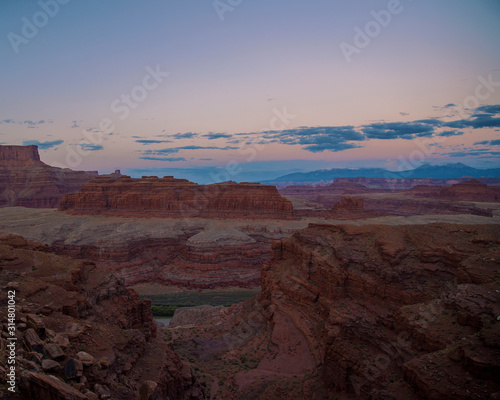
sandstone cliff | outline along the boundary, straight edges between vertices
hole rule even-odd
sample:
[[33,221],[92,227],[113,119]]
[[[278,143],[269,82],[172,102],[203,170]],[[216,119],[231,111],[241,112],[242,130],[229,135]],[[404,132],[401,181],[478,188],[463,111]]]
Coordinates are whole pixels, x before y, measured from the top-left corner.
[[[314,225],[274,244],[272,258],[262,270],[262,294],[257,300],[233,306],[230,310],[213,310],[212,320],[205,309],[199,326],[189,327],[189,314],[173,323],[184,325],[184,331],[174,330],[178,350],[184,357],[197,358],[196,366],[217,375],[218,385],[212,384],[210,389],[219,393],[221,399],[307,399],[324,400],[337,397],[344,399],[454,399],[494,399],[500,397],[500,383],[497,378],[500,371],[500,288],[499,283],[500,229],[498,225],[457,225],[441,224],[389,226],[374,225],[356,226]],[[220,375],[215,368],[225,370]]]
[[40,159],[37,146],[0,146],[0,207],[11,206],[20,206],[36,208],[50,208],[57,207],[65,194],[79,190],[82,186],[96,176],[98,172],[75,171],[53,167],[43,163]]
[[439,192],[439,198],[449,198],[457,200],[475,201],[484,202],[500,202],[500,187],[489,187],[485,184],[474,179],[454,185],[450,186],[452,187],[442,188]]
[[494,378],[500,367],[499,324],[496,318],[500,312],[498,291],[500,248],[500,226],[459,226],[435,224],[430,226],[312,226],[288,239],[275,244],[273,258],[264,269],[262,301],[268,311],[270,323],[284,317],[290,318],[305,338],[321,372],[321,379],[327,391],[350,392],[361,398],[483,399],[500,390],[500,383]]
[[0,148],[0,162],[8,162],[12,164],[17,162],[26,164],[29,163],[35,163],[40,162],[40,159],[38,151],[38,147],[33,145],[27,146],[8,146],[2,145]]
[[[15,291],[16,311],[16,363],[17,395],[10,397],[34,400],[79,399],[151,399],[170,398],[192,400],[204,398],[202,390],[189,367],[181,361],[171,347],[162,340],[157,339],[157,328],[152,318],[149,301],[141,302],[137,294],[124,286],[122,281],[109,272],[86,261],[77,261],[51,253],[47,247],[12,235],[0,235],[0,285],[3,289],[1,313],[2,322],[6,322],[7,302],[7,290]],[[4,390],[7,377],[7,324],[3,323],[0,341],[0,381]],[[0,397],[7,396],[10,392],[4,391]]]
[[66,195],[60,205],[60,209],[76,214],[94,214],[136,216],[159,216],[177,218],[197,217],[212,218],[291,218],[293,210],[291,203],[280,195],[274,186],[246,183],[227,182],[208,185],[199,185],[184,179],[149,177],[138,179],[123,176],[118,179],[106,177],[98,177],[88,183],[77,193]]

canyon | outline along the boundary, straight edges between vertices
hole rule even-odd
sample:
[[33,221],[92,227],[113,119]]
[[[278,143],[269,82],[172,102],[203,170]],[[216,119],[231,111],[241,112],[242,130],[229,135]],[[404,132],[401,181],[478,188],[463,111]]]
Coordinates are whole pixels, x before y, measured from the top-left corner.
[[500,227],[496,225],[467,225],[437,223],[429,225],[341,225],[313,224],[289,238],[273,243],[273,256],[262,269],[262,293],[255,299],[235,305],[229,309],[211,308],[177,310],[167,331],[174,343],[174,348],[200,370],[200,376],[218,399],[409,399],[494,399],[500,397],[500,384],[497,379],[500,368],[500,297],[499,292]]
[[74,192],[98,175],[97,171],[75,171],[65,168],[53,167],[41,162],[37,146],[12,146],[0,145],[0,207],[13,206],[20,206],[34,208],[56,208],[65,194]]
[[0,397],[7,399],[20,398],[6,389],[7,373],[11,364],[6,363],[9,353],[7,337],[13,337],[7,327],[7,292],[16,304],[14,337],[17,338],[15,353],[16,393],[21,393],[23,399],[40,400],[70,399],[74,400],[121,399],[151,399],[170,398],[192,400],[205,398],[202,387],[189,367],[158,334],[157,327],[152,318],[149,301],[141,301],[134,291],[124,286],[123,280],[90,262],[56,255],[46,246],[17,236],[1,234],[0,239],[0,285],[4,291],[1,314],[2,322],[0,344]]
[[491,203],[500,203],[500,186],[489,186],[477,180],[464,180],[458,183],[453,183],[461,180],[446,181],[453,185],[425,185],[429,180],[420,179],[386,180],[383,181],[392,188],[383,187],[382,183],[377,183],[378,187],[368,187],[360,183],[373,183],[374,178],[368,180],[359,178],[348,178],[338,180],[327,186],[292,186],[278,189],[280,193],[292,202],[296,214],[300,215],[305,212],[301,209],[313,210],[317,213],[329,209],[347,197],[355,197],[363,201],[363,209],[375,214],[366,216],[383,215],[397,215],[404,216],[434,214],[471,214],[491,217],[496,206],[492,207]]
[[[19,384],[25,399],[204,399],[314,399],[500,399],[500,387],[495,378],[500,371],[499,293],[500,217],[499,187],[466,178],[438,182],[429,179],[383,180],[346,177],[327,186],[294,186],[278,189],[269,185],[230,182],[202,185],[169,176],[133,178],[118,173],[106,175],[57,169],[41,163],[36,146],[0,146],[0,176],[3,202],[0,211],[0,285],[6,290],[15,290],[18,298]],[[207,306],[177,309],[169,328],[161,328],[152,320],[150,300],[141,300],[134,287],[146,298],[154,291],[160,295],[174,291],[209,294],[220,290],[247,290],[258,296],[230,307]],[[0,379],[5,383],[6,319],[2,319]]]
[[[272,257],[271,246],[273,241],[288,237],[312,223],[381,224],[395,225],[404,224],[424,224],[434,222],[497,224],[499,218],[473,215],[439,215],[403,217],[399,216],[383,216],[361,219],[329,219],[321,217],[309,217],[296,220],[246,219],[229,219],[225,220],[196,218],[183,219],[155,217],[148,218],[134,217],[114,217],[98,215],[73,215],[51,209],[31,209],[19,207],[0,208],[0,232],[16,234],[47,245],[59,254],[75,258],[90,259],[99,266],[113,271],[129,286],[150,282],[175,287],[195,289],[209,289],[236,286],[250,288],[260,285],[260,270],[265,261]],[[356,215],[357,211],[345,211]]]

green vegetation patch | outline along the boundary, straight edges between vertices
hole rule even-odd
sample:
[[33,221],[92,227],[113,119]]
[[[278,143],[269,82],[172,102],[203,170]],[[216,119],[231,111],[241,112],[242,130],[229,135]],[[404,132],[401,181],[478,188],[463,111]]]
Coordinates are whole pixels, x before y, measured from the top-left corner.
[[241,289],[219,290],[205,290],[201,291],[197,290],[164,294],[144,295],[140,295],[141,299],[150,298],[152,305],[152,316],[172,317],[177,308],[186,307],[191,307],[203,305],[219,306],[220,305],[227,307],[240,302],[245,301],[255,296],[260,293],[260,288],[254,289]]

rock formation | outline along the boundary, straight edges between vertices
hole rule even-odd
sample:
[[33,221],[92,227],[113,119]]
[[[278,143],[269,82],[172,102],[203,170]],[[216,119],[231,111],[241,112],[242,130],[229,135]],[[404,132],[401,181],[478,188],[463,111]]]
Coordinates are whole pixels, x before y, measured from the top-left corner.
[[364,193],[370,190],[367,187],[360,184],[341,179],[336,181],[329,185],[325,186],[309,186],[305,185],[303,186],[297,185],[280,188],[279,191],[283,196],[299,197],[308,200],[317,200],[318,196],[326,195],[329,196],[334,195],[355,194]]
[[[418,185],[407,191],[395,191],[384,189],[366,189],[362,192],[349,190],[331,190],[327,187],[291,187],[294,190],[280,189],[280,193],[292,201],[294,205],[294,214],[301,217],[312,216],[320,216],[328,218],[367,218],[379,215],[398,215],[402,216],[440,214],[468,214],[492,217],[492,210],[486,205],[481,206],[471,202],[492,202],[500,196],[500,188],[492,187],[482,190],[475,185],[462,183],[452,187]],[[325,213],[324,210],[328,210],[341,202],[345,195],[354,194],[359,198],[363,199],[364,215],[356,215],[332,213]],[[477,194],[472,193],[477,189]]]
[[487,202],[500,202],[500,187],[489,187],[485,184],[474,179],[471,180],[453,185],[450,187],[442,188],[439,192],[439,198],[470,201]]
[[0,145],[0,207],[11,206],[20,206],[36,208],[56,208],[64,195],[78,190],[97,175],[97,171],[91,172],[75,171],[53,167],[43,163],[40,159],[37,146],[10,146]]
[[199,185],[184,179],[176,179],[170,176],[162,178],[152,177],[144,177],[140,179],[135,179],[124,175],[117,179],[106,177],[99,177],[86,184],[79,192],[66,195],[60,205],[60,209],[75,214],[93,214],[135,216],[159,216],[177,218],[197,217],[210,218],[291,218],[293,210],[291,203],[280,195],[274,186],[251,183],[241,183],[229,182],[207,185]]
[[33,145],[27,146],[10,146],[0,145],[0,162],[9,162],[10,164],[14,164],[18,163],[23,164],[34,164],[40,162],[40,159],[38,151],[38,147]]
[[[320,400],[336,398],[377,399],[459,399],[494,399],[500,397],[500,383],[497,378],[500,370],[500,289],[499,285],[500,229],[498,225],[457,225],[441,224],[396,226],[314,225],[274,244],[272,258],[262,270],[262,293],[258,300],[236,305],[228,310],[214,310],[211,320],[204,309],[202,324],[177,333],[177,348],[184,357],[197,358],[196,366],[217,375],[218,384],[210,387],[219,393],[221,399],[309,399]],[[189,314],[183,313],[183,319],[173,323],[189,325]],[[218,375],[217,368],[226,369]]]
[[[8,352],[7,293],[15,293],[16,311],[15,321],[16,353],[16,376],[17,396],[6,397],[10,392],[0,393],[1,398],[18,398],[34,400],[71,399],[155,399],[166,398],[192,400],[204,398],[203,392],[189,367],[183,363],[169,345],[158,338],[156,325],[152,318],[149,301],[142,302],[134,291],[126,288],[116,276],[90,262],[58,256],[50,252],[49,248],[13,235],[0,235],[0,282],[4,295],[1,301],[2,334],[0,340],[0,381],[5,389],[9,364],[5,363]],[[145,383],[151,389],[146,397],[139,397]]]
[[169,285],[197,288],[207,288],[233,286],[254,287],[260,283],[260,269],[264,261],[270,257],[271,242],[289,236],[294,232],[307,226],[307,221],[290,220],[204,219],[105,217],[98,215],[73,215],[53,210],[39,209],[5,208],[0,210],[0,232],[16,234],[48,245],[59,254],[75,258],[91,259],[100,267],[108,268],[124,280],[127,286],[143,282],[157,282]]
[[346,210],[350,211],[359,210],[363,210],[364,206],[364,202],[363,198],[355,198],[343,197],[338,203],[334,204],[333,209],[336,210]]
[[448,199],[416,198],[402,197],[366,197],[364,200],[365,209],[367,209],[390,215],[410,216],[413,215],[450,214],[466,214],[483,216],[488,217],[492,217],[493,213],[491,209],[487,207],[480,207],[473,203],[467,202],[461,202]]

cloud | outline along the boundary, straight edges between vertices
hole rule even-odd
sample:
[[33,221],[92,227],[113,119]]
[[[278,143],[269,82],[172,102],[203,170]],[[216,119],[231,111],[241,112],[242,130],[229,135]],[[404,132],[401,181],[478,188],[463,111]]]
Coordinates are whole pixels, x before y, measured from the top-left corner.
[[181,150],[202,150],[206,149],[223,150],[235,150],[239,148],[235,147],[227,146],[223,147],[207,146],[188,145],[188,146],[177,147],[174,149]]
[[23,120],[23,121],[11,119],[5,119],[0,121],[0,124],[12,124],[25,125],[29,128],[36,128],[40,125],[47,123],[53,123],[52,119],[47,121],[45,120],[40,120],[36,121],[30,120]]
[[493,146],[499,146],[500,144],[500,139],[496,139],[498,140],[495,140],[475,142],[474,145],[478,145]]
[[233,135],[222,133],[209,133],[201,136],[206,137],[210,140],[212,140],[222,138],[231,138],[232,136]]
[[500,105],[484,105],[486,106],[481,106],[476,108],[475,111],[489,114],[500,114]]
[[444,131],[440,133],[436,136],[446,137],[462,135],[465,133],[462,131]]
[[96,151],[103,150],[103,146],[101,145],[86,143],[81,143],[79,144],[82,149],[86,151]]
[[211,161],[214,159],[210,158],[201,158],[198,160],[203,161]]
[[144,145],[151,144],[166,143],[170,143],[173,141],[169,140],[156,140],[143,139],[139,140],[134,141],[136,142]]
[[435,133],[435,126],[441,124],[441,121],[433,119],[423,120],[409,122],[392,122],[376,123],[363,126],[362,130],[369,139],[397,139],[399,138],[409,140],[416,138],[414,137],[431,136]]
[[186,133],[177,133],[173,135],[171,135],[172,138],[177,139],[187,139],[192,138],[198,136],[198,134],[196,133],[188,132]]
[[500,151],[480,150],[470,149],[472,150],[467,150],[454,152],[444,153],[444,155],[447,155],[451,157],[467,157],[471,156],[496,157],[500,155]]
[[183,157],[176,157],[178,158],[170,157],[158,157],[142,156],[144,157],[139,157],[139,159],[149,160],[156,161],[165,161],[170,162],[181,161],[185,161],[187,160]]
[[143,154],[146,155],[158,155],[173,154],[178,152],[179,150],[175,148],[164,148],[166,149],[151,150],[147,150],[143,151]]
[[167,148],[155,150],[149,149],[141,152],[143,157],[141,157],[139,158],[148,157],[152,157],[152,159],[158,159],[154,156],[162,156],[170,154],[175,154],[182,150],[204,150],[208,149],[213,150],[235,150],[239,148],[227,146],[225,147],[205,146],[189,145],[187,146],[177,147],[171,148]]
[[496,127],[500,127],[500,118],[495,118],[491,116],[493,115],[487,114],[474,114],[472,119],[464,119],[443,123],[443,126],[462,129],[465,128],[471,128],[476,129]]
[[449,108],[458,106],[454,103],[448,103],[450,104],[447,104],[443,107],[445,108]]
[[41,142],[37,140],[29,140],[27,141],[23,141],[23,145],[27,146],[28,145],[34,145],[38,146],[39,149],[44,150],[52,148],[63,143],[64,142],[63,140],[59,140],[51,141]]
[[277,141],[282,144],[295,145],[305,145],[304,149],[311,152],[321,152],[326,150],[334,152],[362,147],[353,143],[348,143],[351,141],[364,141],[366,136],[355,130],[353,126],[324,126],[320,127],[302,127],[280,131],[269,131],[263,132],[263,136],[266,140],[260,143],[269,143]]

